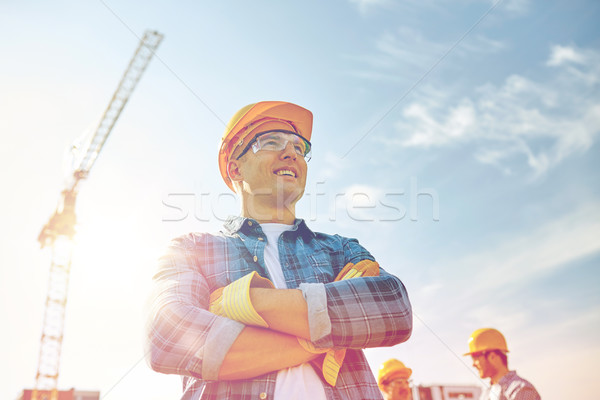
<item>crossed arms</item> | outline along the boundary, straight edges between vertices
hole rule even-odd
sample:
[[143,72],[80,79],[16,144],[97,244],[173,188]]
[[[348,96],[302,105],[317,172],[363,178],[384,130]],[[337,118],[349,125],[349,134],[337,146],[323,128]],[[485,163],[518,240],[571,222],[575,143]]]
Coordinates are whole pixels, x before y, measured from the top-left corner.
[[[248,326],[208,312],[209,299],[214,270],[205,270],[197,247],[199,241],[182,238],[175,241],[168,252],[161,260],[159,272],[155,276],[155,290],[148,327],[148,359],[152,368],[159,372],[191,376],[205,380],[249,379],[266,373],[306,362],[319,356],[304,350],[299,344],[297,337],[309,339],[319,348],[360,348],[390,346],[409,339],[412,327],[411,307],[404,287],[398,279],[382,270],[380,276],[335,282],[302,284],[299,289],[251,289],[250,297],[255,308],[269,325],[269,329]],[[360,252],[352,251],[347,261],[360,261],[352,258]],[[356,243],[348,246],[360,246]]]

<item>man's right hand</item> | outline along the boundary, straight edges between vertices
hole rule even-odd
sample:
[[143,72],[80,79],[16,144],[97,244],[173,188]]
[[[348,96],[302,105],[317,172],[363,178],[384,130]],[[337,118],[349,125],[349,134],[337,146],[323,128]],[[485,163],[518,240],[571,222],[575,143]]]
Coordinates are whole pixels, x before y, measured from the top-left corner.
[[300,365],[320,356],[306,350],[299,344],[297,337],[272,330],[248,326],[244,328],[227,353],[219,371],[219,380],[250,379],[263,374]]
[[366,259],[360,261],[356,264],[350,263],[346,264],[335,279],[334,281],[344,280],[353,278],[379,276],[379,265],[377,262]]

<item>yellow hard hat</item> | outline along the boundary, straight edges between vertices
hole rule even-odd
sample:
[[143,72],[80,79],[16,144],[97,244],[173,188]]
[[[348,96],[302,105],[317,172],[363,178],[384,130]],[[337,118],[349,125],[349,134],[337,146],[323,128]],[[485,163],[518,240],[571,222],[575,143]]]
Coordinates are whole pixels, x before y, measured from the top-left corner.
[[248,105],[239,110],[230,120],[227,125],[220,143],[218,158],[219,169],[223,179],[230,189],[234,190],[232,182],[228,176],[227,163],[236,149],[248,143],[256,134],[274,129],[281,129],[293,132],[310,142],[312,130],[313,115],[309,110],[292,103],[280,101],[264,101]]
[[508,353],[507,343],[504,337],[498,330],[491,328],[482,328],[474,331],[469,338],[469,352],[465,353],[465,356],[480,352],[491,350],[499,350],[505,353]]
[[402,362],[396,359],[390,359],[381,364],[378,373],[378,384],[381,390],[385,390],[383,388],[384,382],[388,381],[393,378],[398,377],[407,379],[412,375],[412,370],[404,365]]

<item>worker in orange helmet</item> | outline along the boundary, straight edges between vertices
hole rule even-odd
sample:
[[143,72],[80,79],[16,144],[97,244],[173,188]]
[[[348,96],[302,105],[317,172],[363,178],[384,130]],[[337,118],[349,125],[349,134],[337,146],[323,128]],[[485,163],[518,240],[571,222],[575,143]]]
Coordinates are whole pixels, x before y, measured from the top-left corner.
[[531,383],[517,375],[516,371],[512,371],[508,369],[507,353],[509,352],[505,338],[498,330],[491,328],[482,328],[474,331],[471,335],[469,341],[469,351],[463,355],[467,356],[470,355],[473,361],[473,365],[478,371],[481,378],[489,378],[491,386],[485,390],[481,397],[481,400],[541,400],[540,395]]
[[241,200],[241,215],[228,218],[222,233],[192,233],[175,239],[159,262],[159,270],[154,279],[155,291],[148,329],[148,362],[158,372],[182,375],[184,382],[184,399],[274,399],[278,400],[381,399],[381,394],[362,349],[392,345],[408,340],[412,329],[412,313],[406,290],[401,281],[381,268],[372,255],[354,239],[311,231],[304,220],[296,217],[296,204],[304,194],[312,148],[311,140],[313,115],[309,110],[292,103],[280,101],[263,101],[243,107],[229,120],[219,146],[218,167],[224,182]]
[[400,361],[396,359],[389,359],[380,366],[378,374],[378,384],[385,400],[412,400],[412,390],[410,384],[411,382],[410,377],[412,373],[411,369],[407,367]]

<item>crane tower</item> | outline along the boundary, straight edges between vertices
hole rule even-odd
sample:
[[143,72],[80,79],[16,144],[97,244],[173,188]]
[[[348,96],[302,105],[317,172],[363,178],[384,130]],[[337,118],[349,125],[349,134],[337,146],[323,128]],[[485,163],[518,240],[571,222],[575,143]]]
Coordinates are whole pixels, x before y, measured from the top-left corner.
[[118,118],[164,36],[157,31],[146,31],[117,88],[110,102],[94,132],[79,150],[68,182],[61,193],[56,210],[42,229],[38,237],[41,247],[51,247],[51,263],[49,277],[35,387],[31,396],[31,400],[58,400],[57,386],[67,298],[73,244],[72,240],[75,234],[76,215],[75,208],[78,186],[81,180],[86,179]]

